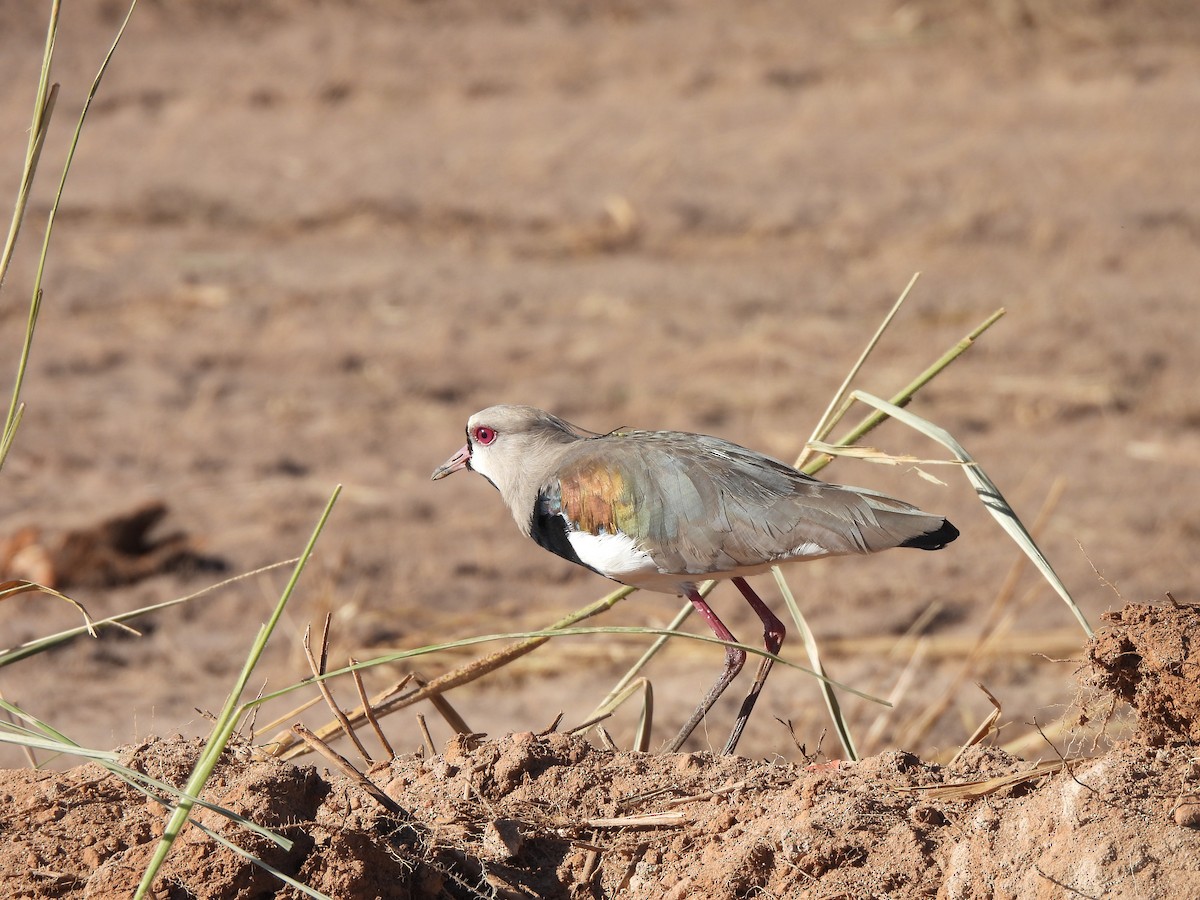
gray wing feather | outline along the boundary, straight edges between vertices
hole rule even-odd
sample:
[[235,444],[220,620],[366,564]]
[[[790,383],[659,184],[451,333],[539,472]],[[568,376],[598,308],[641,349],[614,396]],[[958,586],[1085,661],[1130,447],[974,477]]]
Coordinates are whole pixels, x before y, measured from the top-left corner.
[[[663,571],[702,574],[811,556],[868,553],[898,546],[942,527],[944,519],[877,492],[818,481],[779,461],[718,438],[669,432],[628,432],[590,440],[619,443],[621,451],[612,457],[638,486],[638,536]],[[798,551],[815,543],[824,553]]]

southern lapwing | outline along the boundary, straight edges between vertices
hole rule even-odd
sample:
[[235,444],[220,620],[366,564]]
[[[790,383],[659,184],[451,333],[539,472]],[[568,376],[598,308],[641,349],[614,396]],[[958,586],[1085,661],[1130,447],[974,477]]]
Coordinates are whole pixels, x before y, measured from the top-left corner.
[[[948,520],[877,492],[822,482],[774,459],[716,437],[680,432],[618,431],[590,434],[547,412],[529,406],[497,405],[471,415],[466,427],[467,444],[431,474],[434,481],[467,467],[481,474],[500,492],[521,531],[549,551],[625,585],[687,597],[720,640],[727,641],[724,671],[667,750],[677,751],[745,663],[746,653],[697,590],[698,580],[731,578],[762,622],[765,650],[776,656],[786,630],[744,579],[776,565],[839,555],[866,554],[901,546],[936,551],[960,534]],[[771,657],[764,657],[723,752],[733,753],[772,664]]]

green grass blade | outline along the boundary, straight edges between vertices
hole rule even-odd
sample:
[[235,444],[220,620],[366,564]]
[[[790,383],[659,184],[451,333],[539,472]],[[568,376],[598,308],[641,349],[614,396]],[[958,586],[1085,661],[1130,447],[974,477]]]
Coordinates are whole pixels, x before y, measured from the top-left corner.
[[87,748],[46,737],[41,737],[26,732],[20,733],[0,732],[0,743],[32,749],[41,750],[59,755],[75,756],[100,762],[114,763],[119,759],[119,755],[110,751],[104,751]]
[[892,417],[942,444],[963,464],[962,470],[977,492],[983,505],[1036,567],[1045,579],[1066,604],[1089,638],[1093,636],[1093,630],[1069,592],[1020,519],[994,483],[976,462],[948,431],[906,410],[865,392],[855,390],[850,397],[876,408],[883,415]]
[[60,0],[54,0],[51,9],[40,75],[35,96],[33,113],[24,165],[7,237],[0,258],[0,291],[3,286],[23,221],[30,193],[57,96],[57,90],[49,83],[61,4]]
[[825,703],[835,730],[848,760],[857,762],[859,755],[856,746],[834,690],[834,683],[828,679],[820,659],[818,644],[801,611],[780,568],[774,565],[772,572],[801,635],[813,669],[822,677],[819,683]]
[[39,287],[34,293],[31,303],[21,350],[18,360],[18,367],[3,432],[0,436],[0,470],[2,468],[15,438],[17,428],[23,418],[24,404],[19,400],[28,366],[36,325],[40,312],[42,293]]
[[30,714],[6,700],[0,698],[0,708],[19,718],[27,723],[35,731],[40,733],[61,744],[74,746],[74,742],[47,723]]
[[7,419],[8,425],[0,434],[0,469],[2,469],[4,461],[7,457],[24,413],[24,403],[18,402],[14,412],[10,407],[10,414]]
[[192,824],[211,839],[266,871],[304,895],[320,900],[332,900],[334,899],[302,883],[245,850],[211,829],[192,819]]
[[[50,635],[32,640],[11,649],[0,650],[0,668],[68,642],[78,637],[111,625],[125,627],[123,623],[154,612],[195,600],[242,580],[294,563],[294,558],[240,574],[208,586],[191,594],[114,615]],[[4,592],[0,591],[0,600]]]
[[[999,308],[891,398],[891,404],[900,407],[906,406],[921,389],[971,347],[979,337],[1007,313],[1004,308]],[[877,410],[866,416],[863,420],[834,443],[838,446],[851,446],[888,418],[886,414]],[[833,457],[822,455],[802,466],[805,454],[801,454],[797,464],[805,474],[814,475],[831,462]],[[847,397],[841,409],[832,421],[836,424],[853,405],[854,397]]]
[[190,797],[181,789],[121,764],[121,755],[115,752],[83,747],[36,717],[7,701],[0,699],[0,708],[27,723],[29,727],[23,727],[11,722],[0,721],[0,743],[43,750],[59,755],[72,756],[96,761],[109,771],[143,793],[161,802],[164,795],[185,799],[224,816],[240,826],[269,840],[286,850],[291,849],[293,841],[230,810],[195,797]]
[[326,524],[342,488],[338,485],[331,496],[268,621],[261,627],[238,677],[215,724],[212,732],[184,790],[187,797],[177,805],[157,846],[135,894],[135,900],[140,900],[146,896],[173,843],[183,828],[193,804],[190,799],[200,795],[236,727],[242,713],[251,704],[241,704],[240,699],[253,672],[285,608]]
[[861,370],[863,366],[913,289],[921,273],[915,273],[880,324],[855,363],[848,372],[839,388],[834,394],[817,424],[796,465],[800,465],[803,460],[803,454],[808,452],[808,444],[826,438],[836,423],[833,412],[844,399],[854,379]]
[[[0,435],[0,453],[5,453],[12,443],[17,421],[17,411],[20,406],[20,396],[27,369],[42,298],[42,285],[54,224],[74,157],[90,107],[137,4],[133,1],[91,85],[71,139],[63,169],[51,206],[44,232],[41,251],[35,273],[30,312],[9,408],[3,431]],[[44,138],[45,126],[54,95],[52,90],[48,95],[50,102],[43,99],[39,114],[35,112],[35,134],[31,136],[31,151],[36,165],[36,157],[40,152],[40,143],[35,154],[32,150],[34,143]],[[48,81],[59,3],[55,2],[52,12],[52,24],[43,66],[43,80]],[[0,455],[0,469],[6,456]],[[44,98],[39,87],[39,98]]]

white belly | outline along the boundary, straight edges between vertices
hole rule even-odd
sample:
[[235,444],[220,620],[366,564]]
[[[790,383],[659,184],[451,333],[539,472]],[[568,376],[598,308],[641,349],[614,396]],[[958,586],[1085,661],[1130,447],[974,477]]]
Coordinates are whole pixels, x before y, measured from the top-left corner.
[[661,571],[647,552],[630,536],[622,534],[607,534],[595,535],[585,532],[570,532],[568,538],[576,554],[583,563],[613,580],[645,590],[673,594],[683,595],[698,582],[709,579],[722,580],[737,577],[748,577],[769,571],[772,565],[823,557],[829,555],[825,549],[811,542],[796,548],[786,559],[722,571],[699,573],[670,573]]
[[651,574],[659,574],[657,567],[648,553],[639,547],[635,539],[623,534],[604,534],[596,535],[582,531],[568,532],[568,538],[576,554],[583,563],[608,577],[627,583],[627,579]]

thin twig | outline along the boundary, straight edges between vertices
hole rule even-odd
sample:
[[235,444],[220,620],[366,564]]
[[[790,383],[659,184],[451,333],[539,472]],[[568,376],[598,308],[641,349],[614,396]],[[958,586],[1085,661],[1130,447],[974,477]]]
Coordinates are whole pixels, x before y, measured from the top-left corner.
[[306,629],[303,644],[304,651],[317,682],[318,688],[343,731],[354,745],[368,766],[374,763],[357,736],[349,719],[337,703],[326,681],[320,677],[325,673],[331,615],[327,613],[322,634],[321,655],[319,661],[314,655],[311,645],[311,626]]
[[607,818],[594,818],[582,820],[582,826],[589,828],[635,828],[658,827],[673,827],[687,824],[690,820],[685,814],[677,812],[661,812],[634,816]]
[[[389,760],[394,759],[396,755],[380,726],[368,698],[360,671],[354,669],[351,673],[352,679],[359,697],[362,710],[366,718],[371,725]],[[358,660],[351,656],[348,663],[352,666],[358,666]]]
[[424,746],[427,752],[428,758],[432,758],[438,755],[431,735],[428,728],[427,723],[423,714],[417,713],[416,720],[423,739]]
[[[912,400],[916,393],[972,346],[980,336],[1006,314],[1005,308],[999,308],[890,399],[893,405],[903,408]],[[889,417],[878,409],[867,415],[854,427],[834,443],[840,446],[853,445]],[[814,475],[831,462],[832,458],[827,455],[821,455],[806,464],[802,465],[805,454],[803,452],[797,460],[797,464],[806,474]],[[848,398],[834,420],[839,420],[855,401]]]
[[1002,713],[1002,706],[996,697],[981,683],[976,684],[990,701],[994,708],[967,740],[951,760],[949,765],[954,766],[968,749],[982,741],[991,731]]
[[[468,734],[472,731],[441,695],[445,692],[478,679],[533,651],[551,639],[548,635],[524,639],[449,672],[400,697],[394,697],[391,691],[383,701],[372,697],[376,715],[381,717],[427,699],[431,702],[448,721],[457,720],[457,724],[452,725],[458,733]],[[633,588],[623,587],[554,623],[546,630],[561,630],[610,608],[633,592]],[[274,754],[289,760],[307,751],[284,741]],[[328,738],[337,731],[337,724],[323,726],[317,733],[323,738]],[[350,722],[357,724],[365,714],[361,708],[350,712]]]
[[407,818],[409,814],[376,785],[368,779],[346,759],[339,754],[302,724],[298,723],[293,726],[293,731],[308,746],[323,757],[341,773],[359,786],[384,809],[396,816]]
[[919,272],[913,275],[908,284],[887,314],[833,396],[813,431],[809,441],[803,449],[795,465],[800,466],[810,452],[810,445],[814,442],[824,440],[835,425],[834,409],[842,402],[848,391],[851,383],[863,366],[905,301],[920,276]]

